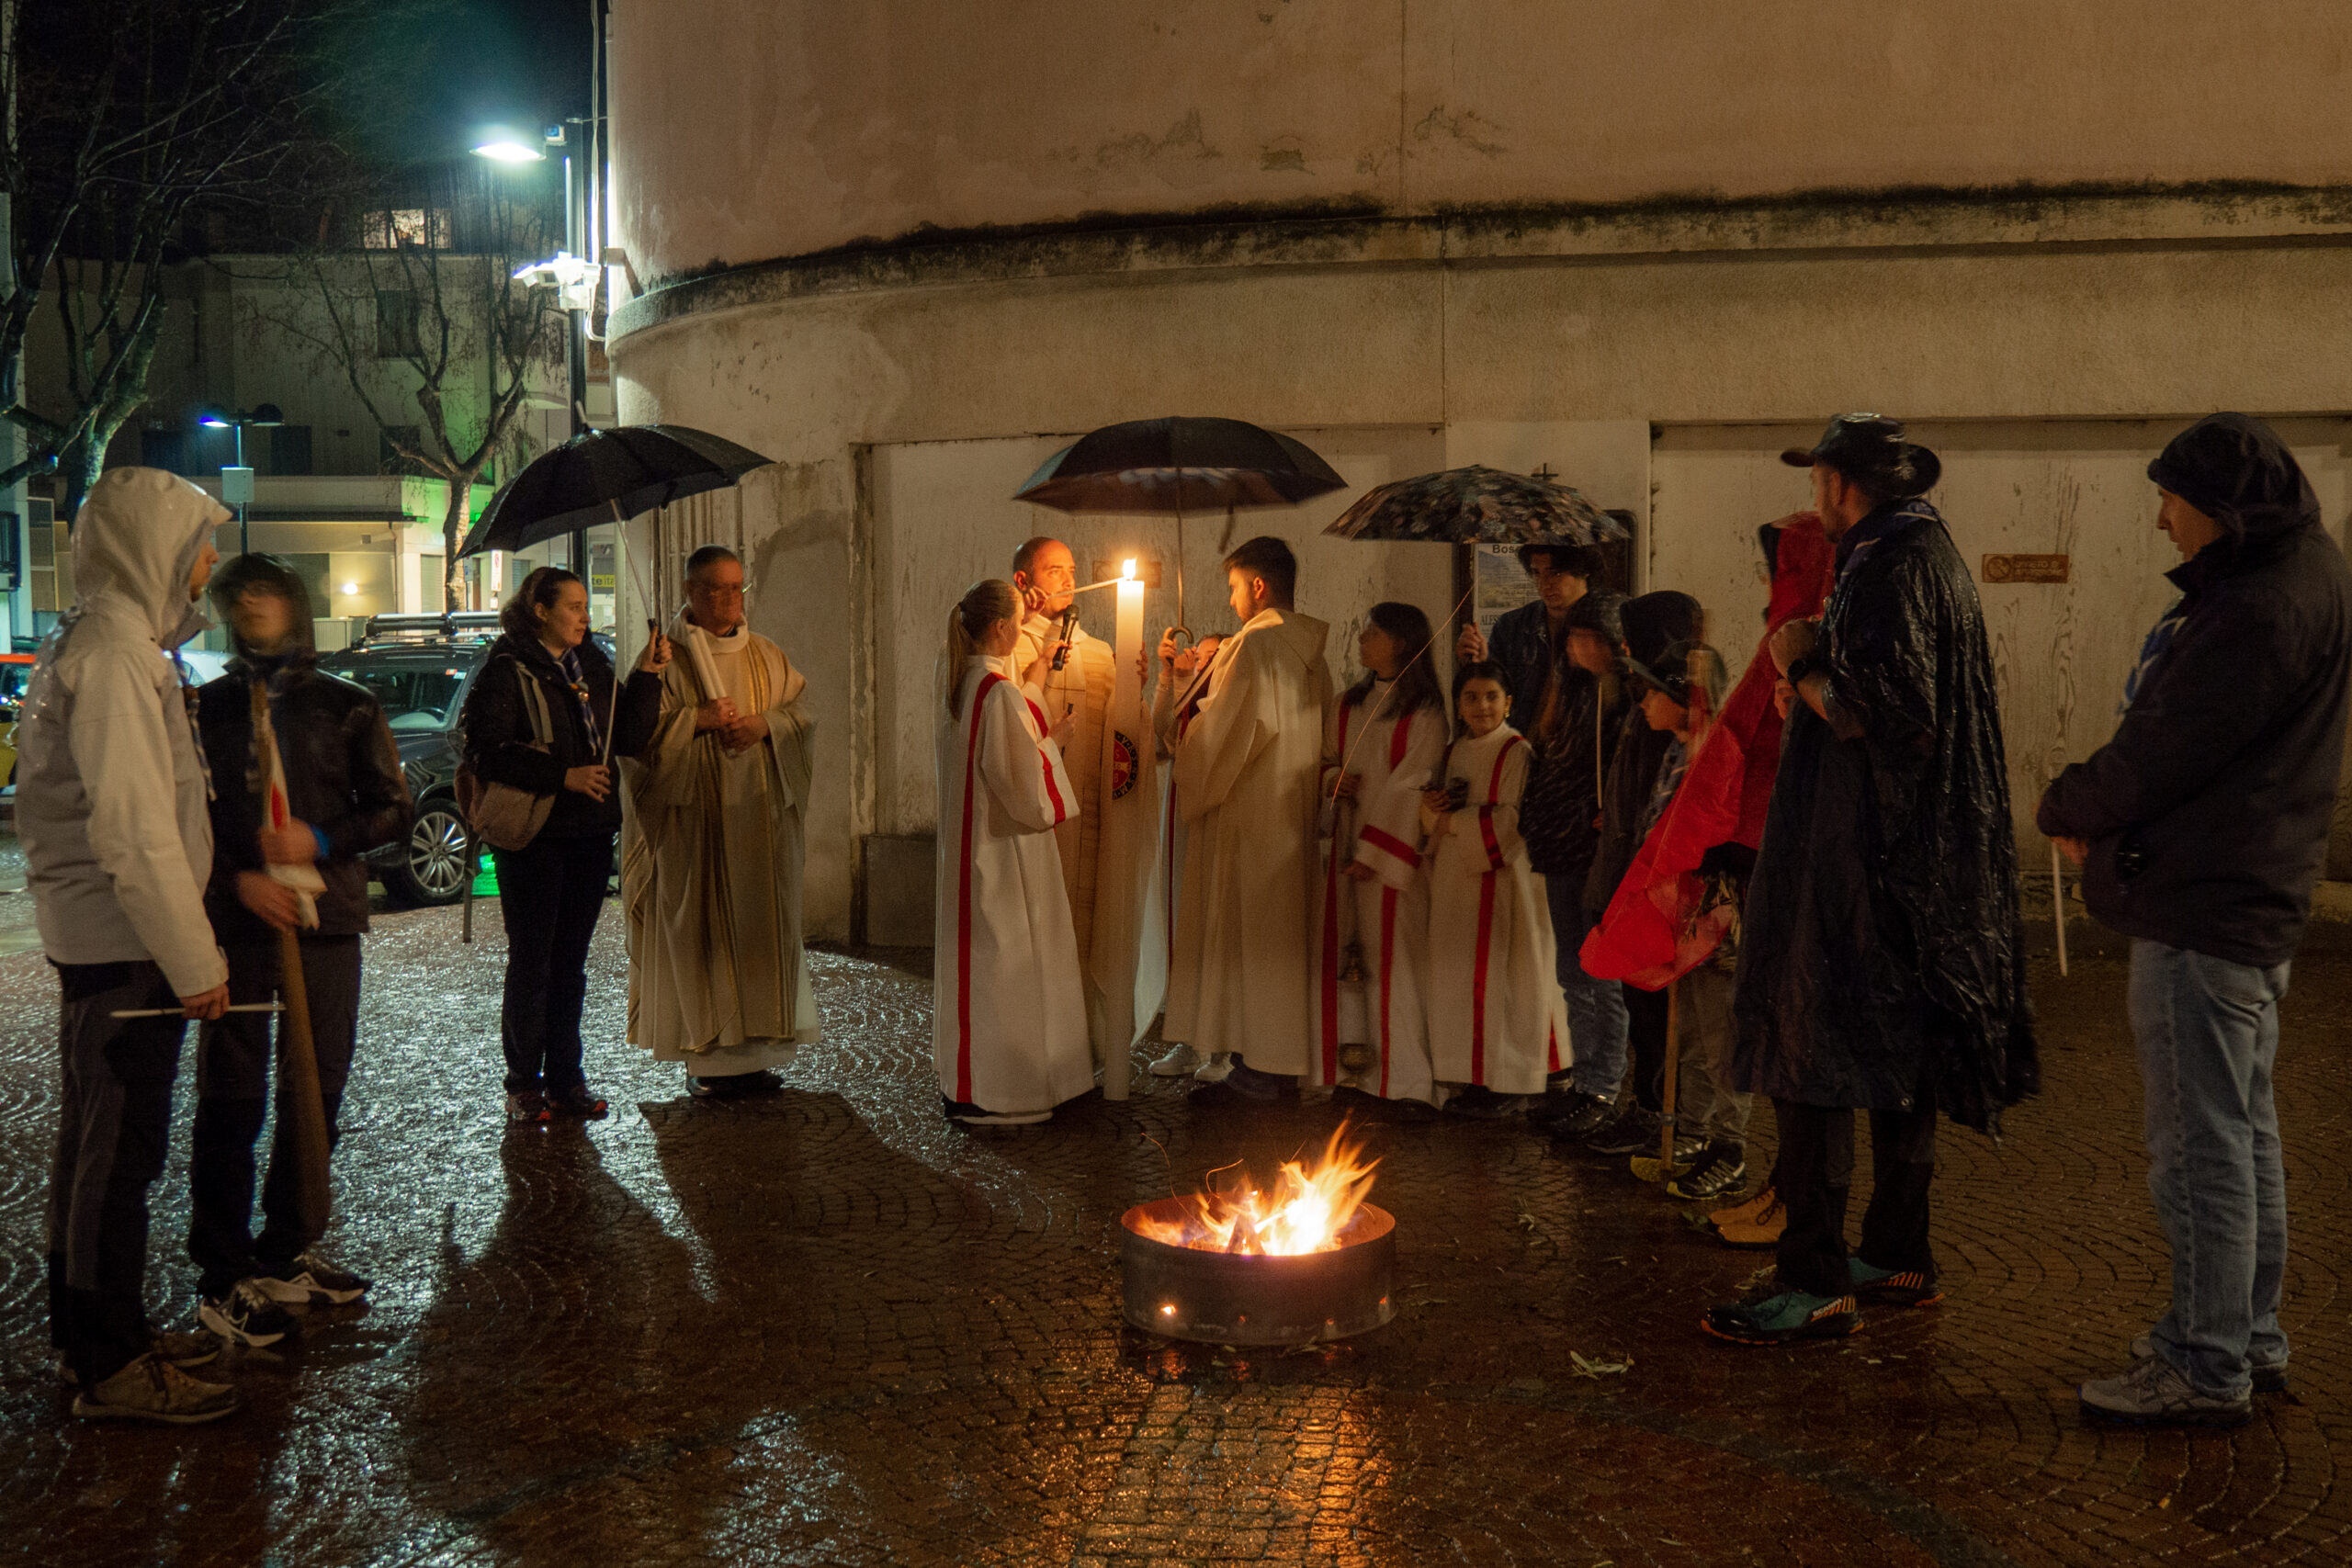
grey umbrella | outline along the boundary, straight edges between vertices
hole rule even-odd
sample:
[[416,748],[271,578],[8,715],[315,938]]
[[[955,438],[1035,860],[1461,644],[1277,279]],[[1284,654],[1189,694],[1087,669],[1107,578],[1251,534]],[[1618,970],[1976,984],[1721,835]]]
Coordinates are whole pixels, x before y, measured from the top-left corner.
[[1628,537],[1625,527],[1574,489],[1550,480],[1474,465],[1414,477],[1376,487],[1324,530],[1329,535],[1353,539],[1507,544],[1546,543],[1578,546]]

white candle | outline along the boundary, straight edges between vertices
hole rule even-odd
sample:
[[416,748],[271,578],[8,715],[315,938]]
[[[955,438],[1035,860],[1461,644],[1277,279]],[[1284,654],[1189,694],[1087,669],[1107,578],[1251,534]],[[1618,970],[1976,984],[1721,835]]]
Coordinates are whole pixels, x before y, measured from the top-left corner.
[[[1114,682],[1107,726],[1114,737],[1125,736],[1139,749],[1129,767],[1146,767],[1151,717],[1141,675],[1146,585],[1137,573],[1136,560],[1124,560],[1117,592],[1114,643]],[[1105,814],[1103,851],[1127,856],[1151,853],[1150,849],[1136,841],[1137,825],[1131,811]],[[1123,1100],[1130,1097],[1131,1050],[1114,1045],[1104,1063],[1103,1089],[1105,1100]],[[1132,929],[1132,919],[1112,920],[1113,940],[1132,943],[1140,935]]]

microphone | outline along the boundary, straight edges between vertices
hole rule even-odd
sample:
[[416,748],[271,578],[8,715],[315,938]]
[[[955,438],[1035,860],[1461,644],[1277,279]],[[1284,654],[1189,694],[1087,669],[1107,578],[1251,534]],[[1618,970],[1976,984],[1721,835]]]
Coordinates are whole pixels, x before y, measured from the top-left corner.
[[1064,668],[1069,652],[1069,641],[1074,629],[1078,615],[1075,600],[1062,615],[1057,637],[1062,644],[1056,652],[1050,667],[1057,672]]

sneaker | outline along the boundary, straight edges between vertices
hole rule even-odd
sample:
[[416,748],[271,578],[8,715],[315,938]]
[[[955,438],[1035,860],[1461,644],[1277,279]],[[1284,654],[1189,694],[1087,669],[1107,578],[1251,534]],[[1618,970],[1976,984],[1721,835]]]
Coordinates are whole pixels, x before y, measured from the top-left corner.
[[[161,1331],[151,1336],[152,1351],[173,1366],[184,1370],[207,1364],[218,1359],[221,1351],[221,1340],[209,1332]],[[54,1368],[60,1382],[67,1388],[79,1388],[79,1378],[65,1353],[61,1350],[54,1354]]]
[[944,1113],[947,1119],[967,1125],[1029,1125],[1047,1122],[1053,1114],[1050,1110],[1033,1112],[992,1112],[972,1102],[957,1102],[946,1100],[943,1095]]
[[1713,1201],[1738,1189],[1747,1179],[1743,1149],[1736,1145],[1711,1144],[1706,1145],[1690,1169],[1668,1180],[1666,1190],[1669,1196],[1685,1201]]
[[1612,1123],[1587,1138],[1581,1145],[1583,1152],[1603,1156],[1619,1157],[1646,1154],[1654,1156],[1659,1146],[1662,1120],[1657,1114],[1635,1107],[1625,1111]]
[[2195,1389],[2179,1371],[2161,1357],[2153,1355],[2136,1362],[2120,1376],[2086,1382],[2077,1386],[2079,1407],[2086,1416],[2137,1425],[2176,1425],[2232,1427],[2246,1425],[2253,1417],[2251,1398],[2243,1395],[2233,1400],[2203,1393]]
[[1444,1113],[1467,1119],[1496,1120],[1508,1116],[1518,1104],[1519,1097],[1502,1094],[1480,1085],[1467,1085],[1450,1096],[1442,1108]]
[[1747,1217],[1720,1222],[1716,1228],[1716,1238],[1721,1246],[1735,1250],[1775,1250],[1787,1225],[1787,1211],[1775,1190],[1769,1188],[1759,1196],[1764,1206]]
[[1701,1323],[1705,1331],[1720,1338],[1745,1345],[1776,1345],[1802,1339],[1846,1337],[1860,1327],[1859,1305],[1852,1294],[1826,1298],[1783,1287],[1776,1279],[1768,1279],[1740,1303],[1709,1308]]
[[1236,1066],[1236,1059],[1231,1053],[1216,1053],[1212,1055],[1194,1070],[1193,1076],[1197,1082],[1213,1084],[1224,1082]]
[[[2289,1371],[2287,1362],[2250,1363],[2248,1368],[2254,1393],[2286,1393],[2289,1387]],[[2135,1362],[2156,1356],[2151,1335],[2143,1334],[2131,1340],[2129,1353]]]
[[201,1424],[229,1416],[240,1408],[240,1399],[232,1387],[193,1378],[154,1351],[133,1359],[91,1390],[75,1394],[72,1410],[76,1416],[125,1418],[175,1425]]
[[297,1324],[289,1313],[270,1299],[254,1279],[241,1280],[220,1296],[199,1299],[198,1316],[200,1325],[224,1340],[257,1348],[274,1344],[294,1331]]
[[1204,1061],[1190,1043],[1177,1043],[1150,1065],[1149,1071],[1154,1077],[1181,1077],[1193,1076]]
[[[1186,1098],[1193,1108],[1210,1111],[1272,1110],[1296,1100],[1296,1080],[1288,1077],[1261,1072],[1229,1057],[1222,1058],[1227,1068],[1220,1078],[1197,1082]],[[1209,1069],[1204,1066],[1195,1077],[1204,1079]]]
[[364,1296],[372,1281],[327,1264],[314,1252],[306,1252],[289,1263],[256,1275],[253,1280],[271,1300],[288,1304],[327,1303],[343,1305]]
[[1618,1117],[1618,1109],[1612,1101],[1574,1091],[1547,1097],[1529,1112],[1530,1127],[1565,1144],[1581,1144],[1613,1124]]
[[536,1090],[509,1094],[505,1098],[506,1120],[510,1125],[529,1125],[545,1123],[550,1119],[544,1093]]
[[545,1097],[550,1115],[558,1114],[591,1120],[603,1119],[608,1115],[608,1106],[605,1100],[594,1095],[583,1083],[548,1091]]
[[1690,1171],[1695,1168],[1706,1147],[1704,1140],[1693,1135],[1678,1135],[1673,1142],[1671,1168],[1657,1156],[1658,1138],[1654,1134],[1648,1152],[1629,1156],[1629,1166],[1635,1178],[1646,1183],[1656,1184]]
[[1944,1294],[1933,1275],[1920,1270],[1888,1270],[1869,1264],[1857,1256],[1849,1258],[1849,1281],[1858,1298],[1890,1305],[1925,1307],[1941,1302]]

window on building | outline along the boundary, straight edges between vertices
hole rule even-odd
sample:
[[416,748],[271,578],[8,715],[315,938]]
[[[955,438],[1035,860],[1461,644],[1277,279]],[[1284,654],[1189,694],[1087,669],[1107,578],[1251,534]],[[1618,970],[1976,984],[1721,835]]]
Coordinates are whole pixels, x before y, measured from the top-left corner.
[[377,313],[377,357],[389,359],[418,355],[422,353],[419,333],[419,302],[415,292],[404,290],[378,290],[375,295]]
[[408,246],[447,249],[451,229],[449,209],[406,209],[379,210],[365,214],[361,222],[361,244],[367,249],[391,250]]
[[384,426],[379,429],[379,471],[384,473],[414,474],[423,471],[417,463],[403,455],[401,448],[404,446],[410,451],[417,451],[421,439],[420,427],[412,424]]
[[308,476],[313,472],[311,429],[309,425],[284,424],[269,429],[268,473],[274,476]]

